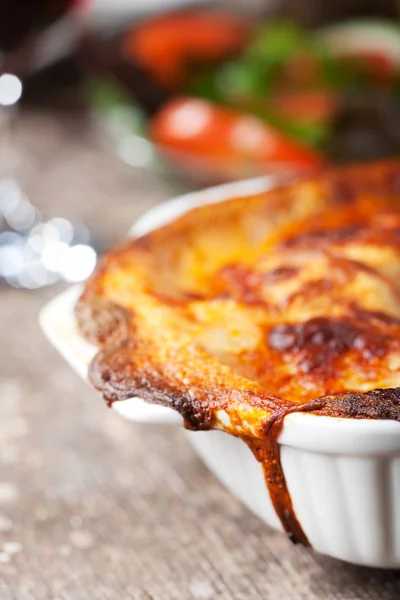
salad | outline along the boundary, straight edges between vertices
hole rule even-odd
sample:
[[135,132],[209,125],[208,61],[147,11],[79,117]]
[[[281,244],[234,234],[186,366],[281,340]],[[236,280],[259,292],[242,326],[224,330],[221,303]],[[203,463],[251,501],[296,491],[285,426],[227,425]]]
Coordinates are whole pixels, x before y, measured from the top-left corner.
[[204,9],[173,13],[133,25],[116,37],[108,48],[106,61],[93,61],[89,89],[92,104],[107,120],[117,122],[116,113],[124,115],[122,127],[151,142],[165,160],[208,174],[211,178],[228,179],[269,172],[284,167],[300,171],[317,169],[328,162],[344,162],[389,156],[400,152],[400,26],[389,21],[366,20],[339,24],[320,30],[306,30],[289,21],[274,20],[258,24],[229,13]]

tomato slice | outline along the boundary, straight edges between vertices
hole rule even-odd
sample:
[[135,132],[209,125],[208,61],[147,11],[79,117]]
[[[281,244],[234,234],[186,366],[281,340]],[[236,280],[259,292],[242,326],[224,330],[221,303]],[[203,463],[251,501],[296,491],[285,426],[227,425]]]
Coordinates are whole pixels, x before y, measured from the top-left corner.
[[320,80],[320,65],[317,57],[308,52],[298,52],[283,65],[280,77],[283,84],[285,83],[291,87],[304,88],[311,88],[317,85]]
[[307,168],[317,167],[323,163],[322,155],[296,142],[274,129],[262,120],[247,113],[237,112],[196,98],[175,98],[161,108],[153,118],[150,127],[151,138],[158,144],[165,148],[207,160],[214,165],[236,165],[240,172],[242,163],[250,163],[256,165],[290,165]]
[[310,91],[289,90],[274,92],[268,102],[268,106],[279,116],[290,121],[307,124],[320,123],[327,122],[333,118],[338,108],[339,100],[332,92],[323,89]]
[[244,45],[247,39],[249,31],[249,25],[244,19],[229,13],[208,10],[197,10],[171,14],[152,19],[137,27],[131,29],[125,36],[123,42],[123,48],[128,57],[136,61],[149,71],[160,83],[165,85],[169,88],[176,88],[184,82],[191,64],[218,61],[241,49]]
[[355,63],[360,66],[365,70],[366,74],[370,76],[375,82],[383,84],[391,83],[396,77],[398,73],[398,66],[395,60],[386,53],[377,51],[362,50],[364,51],[354,51],[343,56],[344,62],[351,65]]

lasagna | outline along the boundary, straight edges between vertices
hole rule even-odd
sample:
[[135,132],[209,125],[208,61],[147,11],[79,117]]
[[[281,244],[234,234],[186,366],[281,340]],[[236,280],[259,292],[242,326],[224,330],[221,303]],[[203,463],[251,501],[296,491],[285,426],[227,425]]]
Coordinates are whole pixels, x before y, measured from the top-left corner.
[[289,536],[295,541],[308,542],[294,514],[279,458],[278,434],[286,413],[297,411],[348,418],[400,419],[400,159],[330,170],[309,179],[250,197],[234,198],[218,204],[202,206],[142,238],[126,241],[104,257],[75,307],[80,333],[99,348],[90,368],[90,380],[109,403],[135,396],[179,410],[186,426],[192,429],[221,429],[244,440],[263,465],[271,498]]

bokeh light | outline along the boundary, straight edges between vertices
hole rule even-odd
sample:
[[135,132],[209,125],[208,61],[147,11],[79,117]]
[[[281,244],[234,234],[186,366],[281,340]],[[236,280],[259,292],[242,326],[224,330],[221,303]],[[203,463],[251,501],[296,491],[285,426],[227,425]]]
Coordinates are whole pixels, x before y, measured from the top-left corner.
[[91,244],[91,234],[87,227],[81,224],[74,225],[66,218],[56,217],[46,221],[42,220],[39,212],[22,193],[16,182],[12,180],[1,180],[0,185],[0,218],[3,229],[0,233],[0,277],[12,286],[30,289],[37,289],[60,281],[79,282],[87,278],[94,270],[98,254]]
[[0,76],[0,105],[5,106],[10,106],[17,103],[21,97],[22,93],[22,84],[20,80],[17,76],[11,74],[5,73]]

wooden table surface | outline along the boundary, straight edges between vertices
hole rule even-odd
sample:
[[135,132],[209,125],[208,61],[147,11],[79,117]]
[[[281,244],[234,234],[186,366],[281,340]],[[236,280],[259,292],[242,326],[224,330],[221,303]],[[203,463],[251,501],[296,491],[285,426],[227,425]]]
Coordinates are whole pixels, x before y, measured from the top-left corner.
[[[61,288],[30,292],[4,287],[0,289],[0,600],[175,600],[198,599],[251,600],[397,600],[400,596],[400,573],[352,567],[292,545],[284,536],[270,531],[216,482],[192,451],[179,428],[135,425],[122,420],[105,407],[98,395],[76,377],[42,335],[37,323],[38,309]],[[26,152],[18,169],[32,202],[40,206],[46,216],[64,216],[86,221],[109,243],[122,235],[135,218],[150,206],[170,196],[172,192],[163,183],[123,165],[99,147],[86,135],[82,122],[72,114],[22,114],[17,135]]]

